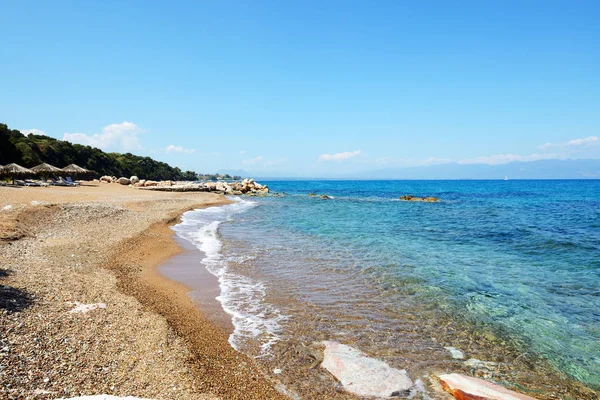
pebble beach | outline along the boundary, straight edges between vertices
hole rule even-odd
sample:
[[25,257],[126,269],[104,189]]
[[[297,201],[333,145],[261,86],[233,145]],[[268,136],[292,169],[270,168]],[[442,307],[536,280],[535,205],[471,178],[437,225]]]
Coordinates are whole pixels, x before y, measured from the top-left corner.
[[180,252],[169,228],[187,210],[229,202],[223,196],[210,193],[177,193],[140,191],[119,185],[108,185],[90,182],[79,187],[54,187],[0,188],[0,399],[51,399],[104,394],[145,398],[176,399],[249,399],[284,398],[273,388],[276,383],[263,375],[251,359],[233,350],[227,341],[227,335],[198,312],[186,295],[186,288],[162,277],[156,271],[157,265]]

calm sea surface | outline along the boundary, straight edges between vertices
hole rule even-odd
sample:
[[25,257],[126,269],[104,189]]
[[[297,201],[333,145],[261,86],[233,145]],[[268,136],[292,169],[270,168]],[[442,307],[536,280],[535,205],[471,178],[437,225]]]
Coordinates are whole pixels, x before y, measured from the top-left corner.
[[[537,361],[593,388],[600,388],[600,181],[266,181],[272,191],[286,193],[286,197],[244,198],[231,206],[188,212],[175,231],[197,244],[207,255],[203,262],[220,280],[222,306],[232,315],[236,329],[230,340],[236,348],[263,360],[270,367],[291,368],[300,358],[289,356],[289,349],[327,339],[351,344],[398,367],[407,369],[414,379],[431,370],[462,369],[443,347],[454,346],[466,353],[466,358],[486,359],[507,364],[494,373],[497,379],[525,386],[536,380]],[[440,203],[421,203],[398,201],[400,195],[439,196]],[[307,196],[311,192],[334,197],[328,200]]]

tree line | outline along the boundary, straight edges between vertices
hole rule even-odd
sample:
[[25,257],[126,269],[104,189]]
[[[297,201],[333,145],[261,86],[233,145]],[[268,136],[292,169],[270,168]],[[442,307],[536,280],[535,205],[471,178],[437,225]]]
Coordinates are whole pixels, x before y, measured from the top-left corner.
[[149,157],[136,156],[130,153],[107,153],[97,148],[68,142],[42,135],[36,135],[32,134],[26,135],[17,130],[10,130],[6,124],[0,124],[0,165],[15,163],[30,168],[42,163],[47,163],[61,168],[73,163],[90,170],[94,171],[97,176],[107,175],[121,177],[129,177],[135,175],[143,179],[160,180],[197,180],[197,174],[193,171],[182,171],[177,167],[172,167],[166,163],[155,160]]

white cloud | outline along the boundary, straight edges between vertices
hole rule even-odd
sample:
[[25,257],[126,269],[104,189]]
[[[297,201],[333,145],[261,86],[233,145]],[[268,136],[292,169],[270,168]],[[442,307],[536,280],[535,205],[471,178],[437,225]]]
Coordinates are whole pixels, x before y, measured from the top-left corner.
[[181,146],[170,145],[165,148],[166,153],[178,153],[191,154],[195,152],[197,150],[193,149],[188,149]]
[[45,135],[47,134],[43,131],[38,129],[33,129],[21,130],[20,132],[25,135],[33,134],[36,135]]
[[221,153],[219,152],[212,152],[211,155],[216,156],[221,156]]
[[598,137],[596,136],[590,136],[586,138],[584,138],[571,140],[567,142],[568,147],[569,146],[580,146],[589,144],[598,141]]
[[101,134],[88,135],[83,133],[64,133],[63,140],[84,145],[88,145],[102,149],[109,149],[113,148],[127,151],[141,149],[138,136],[143,131],[136,124],[126,121],[119,124],[112,124],[104,127]]
[[318,161],[341,161],[349,159],[357,156],[361,154],[361,150],[355,150],[357,151],[348,152],[344,152],[333,154],[323,154],[318,157]]
[[521,161],[525,162],[541,160],[546,159],[561,159],[566,158],[559,154],[545,154],[535,153],[528,155],[524,156],[513,154],[499,154],[490,156],[478,157],[470,159],[466,159],[458,161],[459,164],[487,164],[492,165],[503,164],[515,161]]
[[600,139],[596,136],[590,136],[586,138],[581,138],[575,139],[562,143],[552,143],[548,142],[540,146],[541,149],[560,148],[566,148],[581,147],[586,146],[598,141]]
[[242,155],[244,155],[248,153],[248,151],[246,150],[241,150],[239,153]]
[[256,158],[248,159],[242,161],[242,164],[247,165],[253,165],[257,164],[263,160],[263,157],[261,156],[257,156]]

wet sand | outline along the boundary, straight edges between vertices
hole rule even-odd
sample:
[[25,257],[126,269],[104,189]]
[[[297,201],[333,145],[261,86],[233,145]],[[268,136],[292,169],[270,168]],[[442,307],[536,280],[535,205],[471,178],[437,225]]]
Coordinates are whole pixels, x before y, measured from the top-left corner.
[[174,240],[182,250],[181,254],[176,255],[168,260],[164,263],[158,266],[158,272],[166,277],[183,285],[188,289],[187,295],[198,308],[203,315],[220,328],[228,335],[232,333],[234,329],[231,318],[223,309],[220,302],[217,299],[220,293],[218,278],[211,274],[202,263],[202,259],[205,257],[204,253],[197,248],[187,240],[174,236]]

